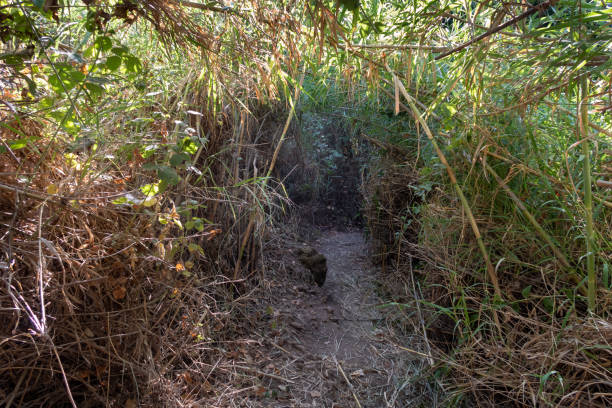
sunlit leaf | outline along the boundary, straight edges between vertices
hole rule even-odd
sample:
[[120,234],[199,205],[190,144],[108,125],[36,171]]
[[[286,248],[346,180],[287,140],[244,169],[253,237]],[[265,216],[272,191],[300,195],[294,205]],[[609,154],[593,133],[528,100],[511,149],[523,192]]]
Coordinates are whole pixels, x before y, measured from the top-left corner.
[[110,50],[112,47],[112,40],[110,37],[106,36],[101,36],[97,38],[96,39],[94,43],[96,48],[104,52]]
[[13,150],[17,150],[22,149],[26,147],[28,142],[28,139],[18,139],[20,140],[11,141],[9,144],[10,148]]
[[129,56],[124,57],[124,65],[126,69],[128,72],[137,73],[141,71],[142,69],[142,64],[139,58],[136,57],[132,55],[127,55]]
[[120,56],[115,55],[107,57],[105,65],[107,69],[111,71],[115,71],[120,67],[122,62],[122,58]]

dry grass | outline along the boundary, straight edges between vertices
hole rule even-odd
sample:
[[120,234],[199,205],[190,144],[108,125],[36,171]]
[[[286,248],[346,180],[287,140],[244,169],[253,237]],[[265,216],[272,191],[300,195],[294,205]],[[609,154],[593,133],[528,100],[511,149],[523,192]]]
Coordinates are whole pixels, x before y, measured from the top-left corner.
[[[216,24],[201,24],[208,10],[196,17],[175,2],[149,1],[131,4],[96,5],[100,29],[111,15],[125,21],[124,29],[140,16],[150,22],[167,46],[177,44],[201,52],[197,72],[192,68],[160,102],[172,119],[154,123],[145,143],[174,145],[173,119],[184,119],[185,109],[201,113],[189,116],[187,124],[207,140],[192,164],[202,172],[179,170],[182,182],[160,195],[152,206],[112,203],[127,194],[143,199],[138,187],[158,180],[144,165],[167,157],[142,158],[137,149],[120,149],[128,143],[138,146],[140,135],[124,134],[130,113],[116,112],[104,116],[99,149],[66,156],[67,144],[49,136],[57,132],[50,123],[21,118],[14,110],[1,120],[19,131],[2,128],[1,138],[8,143],[26,136],[32,140],[26,148],[3,153],[0,168],[0,270],[0,406],[227,406],[242,394],[254,394],[255,373],[239,371],[230,362],[256,353],[246,338],[252,319],[248,310],[261,266],[261,240],[265,238],[268,219],[285,204],[276,184],[264,179],[286,112],[267,103],[279,100],[279,70],[270,71],[267,57],[295,68],[301,58],[294,43],[298,29],[288,11],[256,7],[246,15],[212,9],[233,27],[227,35],[205,31]],[[185,203],[198,203],[188,214],[209,220],[202,232],[181,230],[174,221],[186,222]],[[259,27],[253,32],[242,30],[244,23]],[[283,43],[291,52],[276,51]]]
[[[81,153],[65,158],[66,146],[43,135],[41,125],[22,119],[20,131],[38,139],[36,144],[13,152],[14,158],[5,153],[0,173],[1,248],[2,284],[0,291],[0,404],[4,406],[54,406],[70,404],[71,397],[77,406],[128,406],[135,403],[146,406],[226,406],[233,393],[246,383],[252,385],[251,377],[234,378],[234,370],[224,366],[246,347],[241,335],[249,330],[247,309],[260,253],[259,243],[264,234],[266,214],[278,196],[249,183],[236,187],[242,177],[253,176],[248,167],[265,156],[270,145],[257,149],[247,147],[257,135],[257,125],[244,132],[241,148],[246,162],[235,162],[239,169],[221,167],[218,163],[231,157],[240,145],[228,143],[231,126],[217,127],[205,153],[200,156],[200,165],[211,169],[207,178],[164,193],[152,207],[113,204],[113,200],[128,193],[138,196],[138,187],[153,180],[141,169],[145,161],[137,153],[118,167],[109,166],[95,152]],[[184,198],[207,204],[192,214],[215,221],[200,232],[185,232],[171,221],[180,217],[174,204]],[[245,233],[245,217],[254,212],[262,219],[252,230],[238,278],[232,277],[237,250],[234,243]],[[4,129],[2,139],[10,142],[18,137]],[[189,244],[198,244],[203,250],[188,251]],[[164,225],[158,221],[161,217],[171,222]]]
[[[518,259],[506,259],[497,268],[506,301],[497,307],[503,333],[499,338],[492,316],[491,292],[486,291],[481,282],[486,279],[475,243],[469,233],[469,225],[458,209],[459,204],[455,198],[435,188],[420,209],[415,228],[404,234],[406,219],[402,217],[407,204],[396,206],[388,197],[396,197],[404,191],[404,203],[414,203],[408,192],[416,187],[417,179],[406,170],[398,172],[396,167],[388,166],[382,177],[370,181],[370,209],[367,216],[374,237],[387,244],[383,261],[387,264],[388,290],[405,304],[415,306],[415,296],[411,290],[398,290],[397,280],[404,281],[410,287],[411,262],[416,262],[415,273],[422,283],[427,336],[434,346],[438,370],[448,373],[444,386],[450,391],[446,400],[452,405],[464,403],[473,406],[510,406],[603,407],[612,405],[612,326],[609,319],[585,316],[585,303],[579,300],[571,301],[572,286],[556,273],[563,267],[553,259],[536,268],[539,252],[532,235],[526,234],[519,220],[504,219],[503,229],[490,216],[490,197],[483,193],[479,198],[484,205],[473,209],[489,245],[504,253],[497,245],[512,248]],[[610,292],[601,288],[599,296],[602,302],[609,303]],[[532,291],[526,296],[521,292],[529,285]],[[377,210],[372,212],[374,202],[379,204]],[[610,307],[602,304],[601,311]]]

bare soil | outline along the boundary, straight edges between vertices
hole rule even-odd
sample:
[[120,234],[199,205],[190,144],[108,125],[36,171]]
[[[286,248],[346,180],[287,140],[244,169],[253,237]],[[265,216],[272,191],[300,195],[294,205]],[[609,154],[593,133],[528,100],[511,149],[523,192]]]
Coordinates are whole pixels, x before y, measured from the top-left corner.
[[395,319],[394,307],[384,308],[385,304],[377,294],[377,271],[370,261],[367,245],[361,232],[341,232],[332,230],[319,233],[319,238],[306,243],[327,257],[328,271],[326,283],[320,288],[310,281],[309,274],[297,259],[297,248],[305,244],[285,237],[279,239],[268,251],[268,258],[272,260],[266,281],[268,298],[260,304],[263,325],[257,341],[264,348],[259,350],[264,357],[255,369],[261,381],[251,396],[236,402],[236,406],[298,407],[403,407],[434,406],[433,393],[420,375],[428,363],[419,350],[424,348],[419,336],[401,336],[393,327]]

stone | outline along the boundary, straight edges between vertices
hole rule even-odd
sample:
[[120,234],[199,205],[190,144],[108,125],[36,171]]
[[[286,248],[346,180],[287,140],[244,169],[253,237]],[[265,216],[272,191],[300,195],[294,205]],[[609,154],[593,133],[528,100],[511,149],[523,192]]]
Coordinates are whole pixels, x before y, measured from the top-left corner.
[[298,249],[298,259],[311,273],[315,282],[318,286],[322,286],[325,282],[327,271],[326,258],[321,254],[317,252],[314,248],[310,247],[305,247]]

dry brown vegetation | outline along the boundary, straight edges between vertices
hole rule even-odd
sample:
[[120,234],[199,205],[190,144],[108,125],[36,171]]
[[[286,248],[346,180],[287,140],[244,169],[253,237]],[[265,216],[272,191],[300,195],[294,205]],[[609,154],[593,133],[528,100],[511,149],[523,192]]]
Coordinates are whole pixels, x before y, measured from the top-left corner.
[[[554,273],[562,266],[552,261],[538,271],[524,273],[523,262],[536,263],[541,254],[523,231],[520,222],[503,224],[503,229],[490,217],[490,197],[480,196],[480,206],[474,206],[483,235],[489,237],[489,243],[499,239],[501,244],[513,248],[518,260],[506,259],[497,268],[506,303],[497,305],[492,302],[492,294],[480,285],[479,260],[475,241],[468,233],[465,217],[457,208],[457,199],[437,187],[428,193],[425,201],[414,193],[419,190],[418,177],[410,166],[383,164],[384,172],[368,184],[368,225],[377,246],[376,253],[387,273],[382,282],[394,298],[416,309],[419,302],[424,311],[427,334],[438,369],[452,373],[444,387],[451,386],[457,398],[455,403],[469,395],[468,403],[477,406],[537,406],[542,403],[556,406],[605,407],[611,403],[612,325],[605,318],[594,317],[584,318],[584,312],[563,297],[571,283]],[[601,310],[609,310],[610,292],[602,288],[599,294]],[[413,219],[406,211],[405,202],[421,209]],[[486,318],[494,309],[500,324],[498,329],[493,319]],[[412,278],[420,281],[419,289],[412,291]],[[404,287],[397,286],[398,280],[406,282]],[[527,287],[533,288],[527,295],[523,290]]]
[[[273,363],[266,373],[255,367],[272,355],[252,333],[262,317],[261,292],[275,287],[265,276],[266,266],[283,267],[266,259],[263,243],[286,233],[269,228],[290,205],[285,194],[323,202],[303,214],[326,221],[339,213],[332,204],[344,202],[340,219],[349,220],[356,209],[354,183],[363,180],[364,212],[384,293],[392,297],[399,312],[386,322],[402,336],[420,333],[432,380],[415,388],[442,391],[448,406],[513,406],[606,407],[612,405],[612,341],[610,276],[612,237],[610,182],[611,161],[609,8],[602,2],[580,2],[588,11],[588,21],[569,0],[538,5],[480,2],[474,7],[452,5],[452,10],[414,1],[414,8],[362,1],[354,13],[350,1],[281,2],[254,0],[237,5],[154,0],[110,2],[86,1],[78,7],[61,7],[57,1],[44,2],[38,21],[23,13],[23,4],[0,2],[0,23],[22,20],[67,43],[44,48],[39,33],[25,29],[2,53],[3,60],[23,52],[32,60],[19,69],[2,64],[0,196],[0,406],[265,406],[263,378],[281,381]],[[74,60],[81,39],[56,30],[59,22],[78,21],[80,9],[93,13],[91,35],[140,37],[129,45],[145,53],[143,79],[122,71],[118,81],[104,89],[116,101],[143,98],[159,75],[164,86],[137,109],[112,111],[79,86],[64,95],[50,87],[34,91],[25,77],[50,84],[58,64],[90,78],[101,60]],[[318,123],[326,134],[344,130],[343,140],[329,141],[324,151],[350,156],[353,140],[372,146],[362,151],[371,160],[330,159],[325,166],[310,157],[294,118],[297,110],[330,110]],[[146,196],[141,188],[162,178],[153,166],[170,163],[184,132],[200,142],[185,163],[176,164],[176,182],[160,193]],[[88,115],[98,131],[96,145],[79,149],[65,123],[73,111]],[[185,220],[204,220],[199,228],[186,228]],[[176,53],[172,76],[163,70]],[[303,89],[315,102],[300,104]],[[325,374],[338,365],[319,365]],[[369,383],[357,390],[366,399]],[[129,87],[143,81],[140,94]],[[1,26],[0,39],[12,34]],[[367,43],[381,37],[389,44]],[[334,103],[349,106],[336,113]],[[52,116],[65,108],[64,119]],[[34,14],[38,6],[24,2]]]
[[[5,404],[19,406],[56,406],[65,403],[68,388],[78,406],[123,405],[135,400],[146,405],[188,405],[215,395],[221,402],[223,395],[216,390],[228,381],[221,361],[244,345],[238,340],[245,329],[241,316],[250,286],[248,274],[232,276],[237,252],[236,242],[243,240],[248,221],[245,216],[261,210],[259,217],[265,217],[266,208],[249,202],[252,191],[237,187],[228,192],[212,190],[201,184],[184,184],[180,191],[165,194],[152,205],[115,205],[113,201],[129,192],[138,196],[138,186],[151,179],[141,170],[146,161],[136,153],[121,166],[110,169],[98,161],[85,172],[79,168],[90,158],[86,153],[67,160],[64,156],[65,147],[40,135],[42,150],[24,149],[16,151],[16,157],[2,164],[2,245],[12,262],[3,264],[4,284],[0,290],[1,308],[1,397]],[[174,204],[181,198],[207,204],[193,214],[215,221],[200,232],[185,234],[173,221],[180,219]],[[227,145],[227,130],[217,130],[219,142],[212,140],[200,161],[225,160],[238,145]],[[249,170],[226,171],[221,167],[209,164],[215,177],[207,182],[209,187],[234,184],[233,174],[244,176]],[[266,158],[247,146],[255,133],[245,129],[240,148],[245,149],[246,165]],[[258,262],[258,239],[249,240],[242,262],[250,269]],[[30,134],[41,127],[24,120],[19,129]],[[250,234],[259,238],[264,225],[259,221]],[[11,141],[11,134],[4,130],[3,140]],[[15,178],[29,176],[30,180],[25,184]]]
[[[251,377],[237,375],[224,363],[247,351],[242,336],[249,328],[245,315],[260,260],[261,243],[269,216],[284,205],[274,182],[264,179],[287,114],[273,106],[279,90],[274,74],[258,60],[264,53],[282,58],[273,48],[280,44],[263,30],[255,32],[238,31],[230,43],[202,27],[179,2],[151,1],[137,3],[122,2],[114,6],[91,4],[98,30],[103,30],[117,19],[124,21],[119,29],[128,32],[130,25],[146,20],[151,23],[167,48],[194,46],[203,53],[206,69],[187,72],[184,78],[173,78],[173,95],[161,95],[159,104],[165,104],[170,118],[153,121],[148,130],[148,142],[171,146],[178,141],[173,119],[183,119],[189,109],[188,125],[207,140],[198,150],[190,169],[180,170],[181,183],[150,199],[139,188],[158,179],[146,166],[163,159],[163,152],[143,158],[140,136],[128,135],[127,141],[120,138],[122,127],[138,113],[117,113],[103,119],[108,133],[97,146],[71,151],[70,143],[58,138],[56,124],[35,116],[17,116],[12,103],[6,105],[1,138],[6,147],[19,139],[35,140],[25,148],[4,153],[0,176],[0,204],[3,259],[0,295],[0,405],[7,406],[227,406],[238,389],[253,390]],[[247,15],[211,7],[209,12],[227,16],[229,25],[238,27],[248,21],[255,26],[293,24],[284,10],[257,9]],[[206,220],[201,228],[185,229],[185,218]],[[67,10],[51,7],[54,19],[64,18]],[[246,58],[225,60],[226,52]],[[122,90],[120,98],[139,97]],[[79,104],[78,108],[91,112],[91,108]],[[296,33],[287,30],[287,40]],[[186,59],[192,65],[198,57]]]

